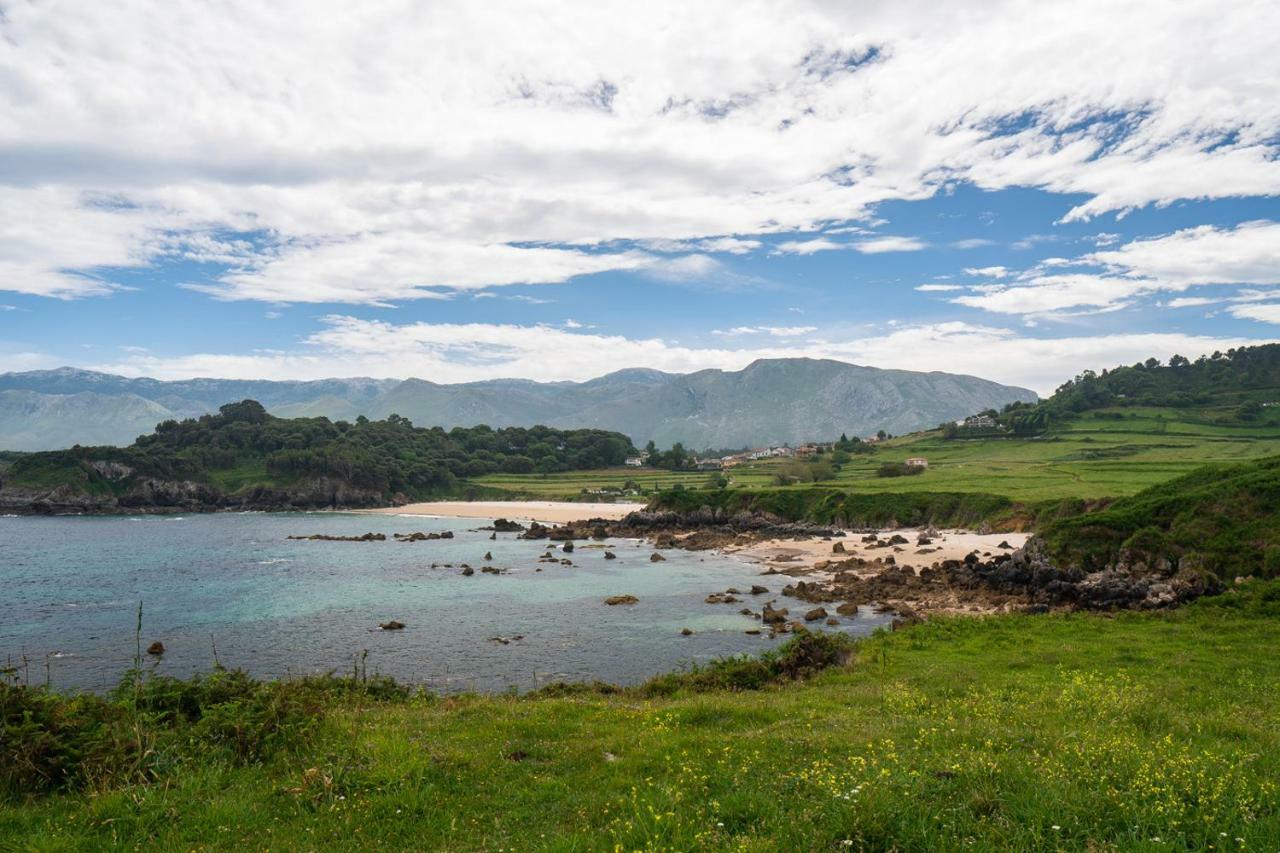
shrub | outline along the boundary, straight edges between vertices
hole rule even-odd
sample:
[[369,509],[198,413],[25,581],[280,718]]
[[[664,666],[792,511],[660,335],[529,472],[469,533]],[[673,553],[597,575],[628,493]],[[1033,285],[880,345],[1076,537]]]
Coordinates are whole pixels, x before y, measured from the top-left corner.
[[889,477],[897,477],[918,475],[924,473],[924,467],[908,465],[902,462],[887,462],[880,465],[875,475],[882,478]]
[[117,784],[152,781],[191,761],[206,761],[219,755],[238,764],[261,762],[305,744],[323,723],[327,707],[337,698],[358,696],[366,701],[395,701],[409,696],[409,689],[385,677],[360,678],[327,676],[289,681],[258,681],[239,671],[220,669],[186,679],[130,673],[108,697],[89,694],[65,695],[40,687],[0,683],[0,792],[15,795],[85,787],[101,789]]

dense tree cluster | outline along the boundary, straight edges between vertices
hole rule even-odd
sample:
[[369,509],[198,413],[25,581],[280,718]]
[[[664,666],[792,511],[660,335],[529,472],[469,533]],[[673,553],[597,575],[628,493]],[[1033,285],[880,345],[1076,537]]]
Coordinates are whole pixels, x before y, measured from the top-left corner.
[[[1202,355],[1194,361],[1176,354],[1164,366],[1155,358],[1130,366],[1123,366],[1101,372],[1087,371],[1060,386],[1051,398],[1032,404],[1016,402],[1005,407],[998,419],[1015,434],[1025,435],[1043,432],[1057,419],[1096,409],[1119,406],[1154,406],[1189,407],[1221,401],[1225,392],[1247,392],[1280,387],[1280,344],[1269,344]],[[1237,413],[1237,419],[1248,420],[1262,415],[1262,405],[1258,400],[1244,400]]]
[[274,483],[321,477],[338,479],[357,487],[393,494],[423,495],[448,491],[458,479],[494,473],[547,473],[619,465],[635,451],[629,439],[618,433],[592,429],[564,430],[545,427],[493,429],[485,425],[448,430],[416,427],[407,419],[393,414],[379,422],[360,417],[353,423],[322,418],[279,418],[269,415],[258,402],[247,400],[222,406],[218,414],[159,424],[153,434],[141,437],[128,448],[77,448],[66,452],[81,459],[120,462],[146,474],[171,478],[204,479],[213,471],[263,468]]

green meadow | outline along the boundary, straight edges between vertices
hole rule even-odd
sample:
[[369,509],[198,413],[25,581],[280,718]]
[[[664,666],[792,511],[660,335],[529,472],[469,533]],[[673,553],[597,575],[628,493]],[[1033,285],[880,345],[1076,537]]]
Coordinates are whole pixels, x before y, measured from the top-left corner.
[[[103,755],[89,752],[65,758],[98,767],[60,790],[14,790],[23,740],[0,739],[0,776],[12,786],[0,810],[0,846],[13,850],[205,849],[676,850],[1266,850],[1280,837],[1280,582],[1255,583],[1172,612],[938,619],[858,641],[849,660],[796,681],[739,661],[621,691],[581,688],[531,695],[430,697],[349,680],[297,693],[279,685],[248,693],[160,686],[138,713],[122,691],[115,723],[123,763],[107,773]],[[39,747],[52,751],[86,711],[64,702],[40,720],[55,719]],[[17,731],[34,698],[10,687],[1,692],[7,736]]]
[[[831,478],[819,484],[864,493],[975,492],[996,495],[1027,503],[1061,499],[1089,499],[1128,496],[1207,464],[1227,464],[1280,454],[1280,425],[1271,420],[1248,424],[1228,422],[1226,411],[1207,407],[1191,408],[1121,407],[1085,412],[1035,437],[946,438],[937,429],[879,443],[874,453],[852,456]],[[621,468],[545,475],[490,475],[472,482],[513,494],[562,499],[581,499],[594,490],[621,489],[629,483],[643,492],[664,491],[678,484],[691,489],[705,485],[710,475],[706,472],[673,472],[648,469]],[[777,487],[774,476],[785,468],[785,460],[768,460],[726,470],[732,488],[809,488],[811,484]],[[876,476],[880,465],[921,455],[929,461],[928,470],[920,476],[887,478]]]

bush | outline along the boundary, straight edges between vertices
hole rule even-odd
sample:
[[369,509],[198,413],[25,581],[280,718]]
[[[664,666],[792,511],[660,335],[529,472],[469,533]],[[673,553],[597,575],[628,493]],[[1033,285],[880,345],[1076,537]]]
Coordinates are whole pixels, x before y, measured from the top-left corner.
[[682,689],[697,692],[716,690],[740,691],[761,689],[772,684],[808,678],[826,669],[844,665],[851,657],[856,643],[846,634],[803,631],[779,647],[757,657],[741,656],[720,659],[683,673],[675,673],[656,677],[637,688],[642,695],[651,696],[669,695]]
[[78,788],[106,789],[112,785],[153,781],[192,761],[205,762],[218,755],[237,764],[257,763],[302,746],[316,733],[334,699],[356,695],[367,701],[391,701],[406,698],[410,691],[389,678],[321,677],[287,681],[256,681],[241,671],[220,669],[184,680],[160,676],[140,677],[132,671],[110,695],[63,695],[41,687],[0,683],[0,793],[19,795]]
[[875,475],[882,478],[893,477],[912,476],[922,474],[925,469],[920,466],[914,466],[899,462],[887,462],[880,465]]

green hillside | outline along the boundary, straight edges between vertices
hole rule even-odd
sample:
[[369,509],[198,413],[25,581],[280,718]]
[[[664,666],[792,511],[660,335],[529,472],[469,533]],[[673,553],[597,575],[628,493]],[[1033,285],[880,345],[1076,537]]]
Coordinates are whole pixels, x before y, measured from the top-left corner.
[[[1231,351],[1230,355],[1169,366],[1137,366],[1081,375],[1039,405],[1015,404],[991,414],[998,426],[991,429],[936,429],[879,442],[872,453],[840,456],[831,475],[818,484],[863,493],[979,492],[1022,502],[1128,496],[1208,464],[1228,464],[1280,454],[1280,406],[1267,405],[1280,402],[1280,344]],[[549,497],[575,497],[585,489],[620,489],[630,481],[645,490],[683,486],[696,489],[708,481],[707,473],[619,469],[535,477],[496,475],[475,480],[488,487]],[[726,470],[733,488],[773,489],[794,462],[769,460]],[[878,477],[885,462],[901,462],[910,457],[926,457],[929,470],[914,477]],[[809,488],[802,483],[785,488]]]

